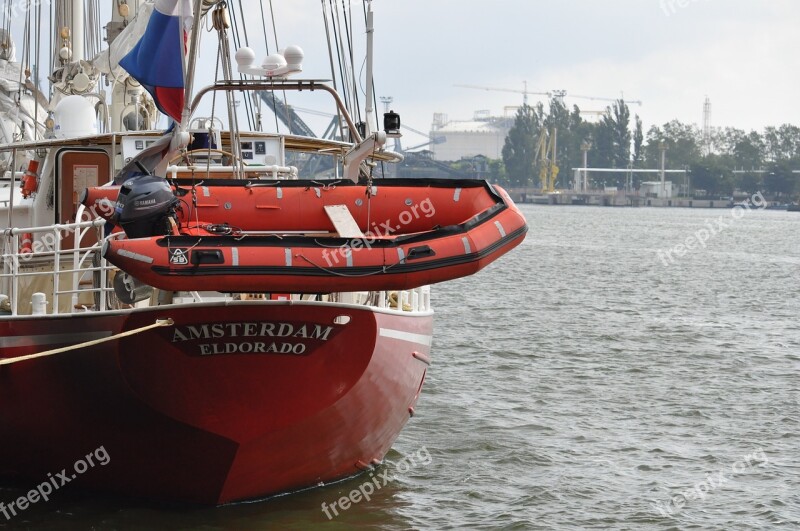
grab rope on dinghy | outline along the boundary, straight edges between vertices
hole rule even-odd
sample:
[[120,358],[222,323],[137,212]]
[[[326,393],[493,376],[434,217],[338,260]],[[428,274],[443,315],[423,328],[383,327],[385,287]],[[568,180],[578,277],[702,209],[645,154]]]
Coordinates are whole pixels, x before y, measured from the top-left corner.
[[324,267],[314,262],[302,254],[295,254],[294,256],[302,259],[311,265],[325,272],[336,276],[345,277],[366,277],[385,273],[398,264],[399,263],[392,264],[387,266],[385,265],[379,270],[368,273],[358,274],[355,273],[351,274],[338,272]]

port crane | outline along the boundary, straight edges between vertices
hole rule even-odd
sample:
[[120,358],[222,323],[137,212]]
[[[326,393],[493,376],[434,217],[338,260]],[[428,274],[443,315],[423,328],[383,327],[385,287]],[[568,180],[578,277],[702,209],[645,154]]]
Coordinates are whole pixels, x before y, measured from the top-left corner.
[[539,167],[539,173],[541,189],[541,194],[553,193],[555,190],[555,184],[559,171],[556,158],[557,148],[557,128],[553,127],[549,132],[544,127],[540,131],[535,154],[534,159]]
[[[620,98],[612,98],[578,95],[569,94],[566,90],[561,89],[548,91],[532,91],[528,90],[527,81],[523,81],[523,90],[516,89],[466,84],[457,84],[453,86],[464,88],[469,88],[481,90],[519,93],[523,94],[523,103],[527,105],[529,95],[537,95],[546,96],[552,99],[556,99],[563,103],[565,97],[590,100],[614,102]],[[630,104],[642,105],[642,100],[624,100]]]
[[453,86],[464,88],[469,88],[481,90],[519,93],[523,94],[523,102],[526,106],[528,102],[528,95],[544,95],[550,98],[555,97],[562,98],[566,95],[566,91],[561,90],[546,92],[528,91],[527,81],[523,81],[523,90],[497,87],[492,87],[467,84],[457,84]]

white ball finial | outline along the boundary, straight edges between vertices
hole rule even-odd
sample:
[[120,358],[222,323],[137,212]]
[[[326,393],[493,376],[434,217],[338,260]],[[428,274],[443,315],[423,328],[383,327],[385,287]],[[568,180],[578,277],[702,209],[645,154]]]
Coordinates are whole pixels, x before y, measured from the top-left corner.
[[255,59],[255,53],[251,48],[247,47],[243,47],[236,51],[235,59],[240,68],[243,67],[249,67],[254,63]]
[[300,65],[304,58],[304,52],[299,46],[291,45],[286,47],[283,51],[283,55],[285,58],[288,65]]

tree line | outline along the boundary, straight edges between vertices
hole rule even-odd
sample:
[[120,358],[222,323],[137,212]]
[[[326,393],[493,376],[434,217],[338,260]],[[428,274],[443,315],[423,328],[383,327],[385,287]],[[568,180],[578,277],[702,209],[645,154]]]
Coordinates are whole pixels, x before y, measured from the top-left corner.
[[[588,167],[609,168],[660,169],[661,149],[666,149],[666,169],[686,169],[692,191],[699,194],[731,196],[735,190],[750,194],[761,191],[776,197],[793,198],[800,194],[800,175],[791,172],[800,168],[800,128],[789,124],[765,128],[763,132],[747,131],[733,127],[713,128],[707,136],[697,125],[673,120],[661,126],[652,125],[644,134],[642,121],[638,115],[632,116],[628,106],[622,98],[609,106],[598,121],[590,122],[584,119],[578,106],[568,109],[561,99],[550,100],[547,113],[542,102],[534,106],[524,105],[519,108],[504,144],[502,161],[491,165],[491,178],[509,187],[538,187],[540,162],[536,158],[536,148],[541,134],[557,130],[557,163],[561,169],[557,183],[557,188],[570,188],[574,176],[571,169],[584,166],[582,146],[587,150]],[[623,173],[605,173],[592,175],[592,187],[615,186],[624,187],[628,177]],[[657,179],[633,173],[633,186],[638,189],[640,181]]]

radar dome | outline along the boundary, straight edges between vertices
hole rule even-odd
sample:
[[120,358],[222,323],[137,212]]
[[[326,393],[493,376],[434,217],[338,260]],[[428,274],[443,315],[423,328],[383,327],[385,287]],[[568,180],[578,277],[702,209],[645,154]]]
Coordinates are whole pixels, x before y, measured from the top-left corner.
[[57,105],[54,111],[54,118],[55,124],[54,133],[56,138],[67,138],[92,135],[97,135],[96,117],[94,108],[91,102],[81,96],[75,95],[70,95],[62,99]]

